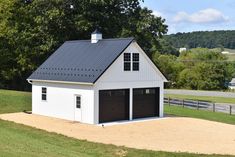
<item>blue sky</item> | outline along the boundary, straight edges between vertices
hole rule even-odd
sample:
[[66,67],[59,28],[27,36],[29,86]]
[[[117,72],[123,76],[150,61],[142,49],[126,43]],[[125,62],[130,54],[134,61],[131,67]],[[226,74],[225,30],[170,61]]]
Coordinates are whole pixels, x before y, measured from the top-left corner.
[[162,16],[166,20],[166,24],[169,26],[168,30],[168,34],[180,32],[202,31],[209,30],[209,31],[216,30],[235,30],[235,0],[144,0],[143,6],[147,7],[153,11],[154,15],[158,16]]

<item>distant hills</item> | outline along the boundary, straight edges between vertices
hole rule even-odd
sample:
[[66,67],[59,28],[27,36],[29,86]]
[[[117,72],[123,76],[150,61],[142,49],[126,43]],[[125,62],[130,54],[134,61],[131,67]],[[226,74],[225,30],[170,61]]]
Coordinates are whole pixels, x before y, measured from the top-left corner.
[[187,48],[195,48],[199,47],[206,48],[211,48],[209,49],[221,47],[222,48],[235,49],[235,30],[229,30],[227,31],[202,31],[187,33],[180,33],[169,35],[164,36],[165,41],[169,43],[171,45],[176,48],[186,47]]

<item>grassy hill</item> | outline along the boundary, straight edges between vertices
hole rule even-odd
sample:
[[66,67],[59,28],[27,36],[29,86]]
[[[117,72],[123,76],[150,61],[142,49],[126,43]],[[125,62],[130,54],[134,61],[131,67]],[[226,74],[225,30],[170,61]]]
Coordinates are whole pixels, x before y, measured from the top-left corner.
[[171,44],[176,48],[184,47],[191,48],[195,48],[199,47],[206,48],[215,48],[223,46],[225,48],[231,49],[235,49],[235,37],[234,39],[235,34],[235,30],[225,30],[223,31],[201,31],[185,33],[180,33],[168,35],[165,36],[164,39]]
[[226,55],[228,59],[226,60],[231,61],[235,61],[235,54],[226,54]]
[[235,54],[235,49],[232,49],[224,48],[224,51],[227,51],[233,54]]
[[3,113],[21,112],[24,110],[26,110],[30,111],[31,109],[31,93],[27,92],[23,92],[7,90],[0,90],[0,114]]
[[228,49],[226,48],[223,50],[229,52],[229,54],[225,54],[227,57],[229,62],[230,61],[235,61],[235,49]]
[[[224,48],[224,51],[230,52],[227,54],[223,54],[226,55],[228,59],[226,60],[229,61],[235,61],[235,49],[232,49]],[[209,49],[216,52],[221,52],[221,48],[211,48],[213,49]]]

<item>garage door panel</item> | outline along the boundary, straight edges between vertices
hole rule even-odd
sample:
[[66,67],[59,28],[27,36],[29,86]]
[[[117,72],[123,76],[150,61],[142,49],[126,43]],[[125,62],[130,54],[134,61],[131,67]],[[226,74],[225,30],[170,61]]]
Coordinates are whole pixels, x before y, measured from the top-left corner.
[[129,118],[129,90],[127,89],[123,90],[107,90],[99,91],[99,122],[106,122],[122,120],[128,120]]
[[133,89],[133,118],[141,118],[150,117],[159,116],[159,88],[145,88],[143,89]]

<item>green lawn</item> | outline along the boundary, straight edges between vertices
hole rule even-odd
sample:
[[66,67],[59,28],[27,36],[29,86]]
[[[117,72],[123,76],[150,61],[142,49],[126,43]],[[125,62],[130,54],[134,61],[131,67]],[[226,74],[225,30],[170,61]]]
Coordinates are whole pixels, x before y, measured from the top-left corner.
[[[123,147],[119,147],[112,145],[108,145],[84,141],[71,138],[61,135],[55,133],[51,133],[41,130],[18,124],[11,122],[0,120],[0,156],[3,157],[68,157],[118,157],[126,156],[127,157],[221,157],[224,155],[207,155],[184,153],[175,153],[163,152],[144,150],[140,150]],[[31,110],[31,93],[24,92],[20,92],[4,90],[0,90],[0,113],[20,112],[24,110]],[[224,115],[216,113],[212,113],[205,114],[204,111],[199,111],[179,108],[181,107],[166,106],[165,109],[167,114],[172,114],[180,116],[188,116],[197,118],[201,118],[211,120],[219,121],[219,119],[227,119],[227,120],[222,122],[228,123],[231,121],[232,125],[235,121],[235,119],[232,118],[229,120]],[[228,118],[233,116],[226,115]],[[218,119],[216,117],[219,115]]]
[[99,144],[71,138],[61,135],[44,131],[14,123],[0,120],[0,156],[7,157],[120,157],[124,156],[129,157],[200,157],[222,157],[222,155],[203,155],[199,154],[179,153],[174,153],[162,152],[143,150],[132,149],[123,147],[119,147],[112,145]]
[[197,118],[202,119],[214,121],[226,123],[230,124],[234,124],[235,126],[235,116],[223,113],[215,112],[200,110],[185,108],[184,108],[180,106],[173,106],[165,105],[164,108],[164,113],[166,114],[178,116],[189,117]]
[[3,113],[21,112],[24,110],[31,110],[31,93],[27,92],[23,92],[7,90],[0,90],[0,114]]
[[235,49],[229,49],[225,48],[224,51],[227,51],[231,53],[235,53]]
[[167,97],[179,99],[183,99],[198,100],[205,101],[209,101],[217,103],[234,103],[235,105],[235,98],[231,98],[219,97],[201,96],[185,95],[169,94],[165,94],[164,97]]
[[226,54],[226,55],[228,59],[226,60],[231,61],[235,61],[235,54],[234,53],[232,54]]
[[226,55],[228,59],[226,60],[231,61],[235,61],[235,49],[226,49],[225,47],[224,51],[227,51],[231,53],[227,54],[224,55]]

